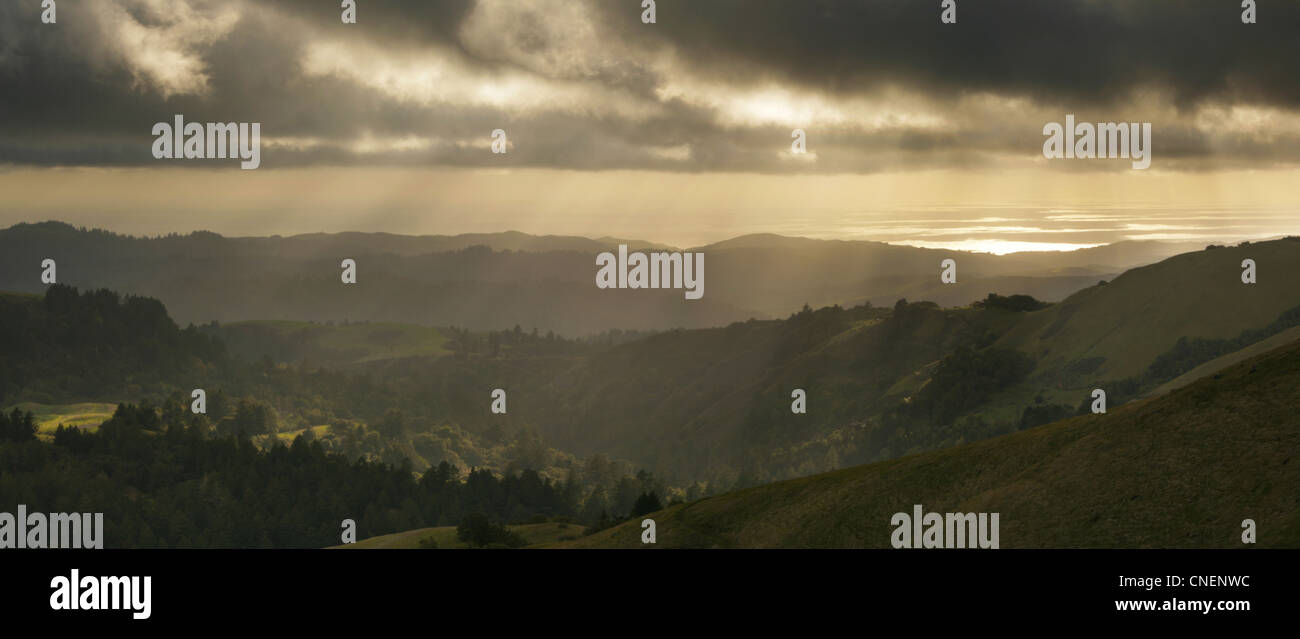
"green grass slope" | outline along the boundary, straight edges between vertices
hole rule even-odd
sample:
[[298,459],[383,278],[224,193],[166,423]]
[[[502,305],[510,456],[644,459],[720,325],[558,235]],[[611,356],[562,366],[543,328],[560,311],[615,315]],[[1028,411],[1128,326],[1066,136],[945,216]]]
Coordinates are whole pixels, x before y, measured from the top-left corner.
[[[1090,287],[1045,310],[1036,313],[1000,339],[999,346],[1017,348],[1038,358],[1040,371],[1087,358],[1105,357],[1095,372],[1098,379],[1119,379],[1142,373],[1155,358],[1173,347],[1180,337],[1233,338],[1246,329],[1266,326],[1287,310],[1300,304],[1300,286],[1295,285],[1294,274],[1300,271],[1300,237],[1182,254],[1152,265],[1132,269],[1107,284]],[[1251,286],[1241,282],[1241,262],[1248,257],[1256,261],[1259,281]]]
[[33,413],[37,426],[38,437],[52,438],[54,432],[58,426],[73,427],[90,430],[94,430],[105,421],[111,418],[116,409],[116,404],[92,402],[69,404],[43,404],[31,402],[25,402],[15,405],[19,410]]
[[[1164,396],[1132,402],[1107,414],[1081,416],[994,439],[721,495],[657,512],[657,547],[782,548],[890,548],[891,515],[921,503],[926,512],[999,512],[1001,548],[1084,547],[1151,548],[1241,548],[1241,521],[1250,517],[1258,524],[1260,547],[1299,547],[1300,539],[1300,420],[1294,407],[1300,404],[1300,341],[1240,363]],[[640,518],[558,547],[641,547]]]

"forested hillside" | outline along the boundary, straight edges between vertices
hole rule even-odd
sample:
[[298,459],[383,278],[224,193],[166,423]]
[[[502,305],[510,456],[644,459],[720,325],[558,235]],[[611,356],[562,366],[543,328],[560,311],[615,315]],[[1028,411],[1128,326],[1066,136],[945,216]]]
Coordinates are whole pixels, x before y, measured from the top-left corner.
[[640,518],[582,539],[561,544],[568,547],[685,548],[891,548],[891,515],[922,505],[926,513],[999,513],[1001,548],[1242,548],[1242,521],[1249,518],[1259,526],[1259,547],[1293,547],[1300,543],[1300,520],[1295,516],[1300,497],[1300,469],[1294,456],[1300,447],[1295,408],[1300,399],[1300,342],[1295,342],[1160,397],[1134,402],[1107,414],[1081,416],[994,439],[720,495],[646,515],[657,522],[657,544],[642,545]]
[[318,547],[338,543],[343,519],[353,519],[362,537],[412,528],[459,523],[466,514],[476,512],[511,521],[578,514],[580,486],[556,483],[529,470],[500,478],[487,470],[471,472],[463,481],[458,470],[444,463],[414,478],[409,463],[394,467],[384,463],[348,460],[300,437],[290,445],[261,450],[246,437],[212,437],[205,419],[172,404],[156,408],[125,404],[94,433],[60,428],[50,444],[30,438],[0,442],[0,504],[24,504],[33,512],[104,512],[105,547]]
[[227,365],[223,343],[203,335],[194,328],[180,329],[169,317],[165,308],[157,300],[132,296],[123,297],[109,290],[80,292],[67,286],[50,286],[42,297],[0,292],[0,406],[23,399],[40,401],[71,396],[87,399],[115,399],[162,385],[170,385],[180,378],[206,375],[209,370]]

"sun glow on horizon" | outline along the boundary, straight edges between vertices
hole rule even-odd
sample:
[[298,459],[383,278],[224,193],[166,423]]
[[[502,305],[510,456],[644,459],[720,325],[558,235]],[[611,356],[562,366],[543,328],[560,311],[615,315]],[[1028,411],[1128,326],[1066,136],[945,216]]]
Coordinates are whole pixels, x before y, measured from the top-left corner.
[[1096,247],[1106,243],[1075,243],[1041,242],[989,239],[967,239],[958,241],[934,241],[916,240],[889,242],[889,244],[928,248],[953,250],[1000,255],[1022,252],[1039,252],[1044,251],[1063,252]]

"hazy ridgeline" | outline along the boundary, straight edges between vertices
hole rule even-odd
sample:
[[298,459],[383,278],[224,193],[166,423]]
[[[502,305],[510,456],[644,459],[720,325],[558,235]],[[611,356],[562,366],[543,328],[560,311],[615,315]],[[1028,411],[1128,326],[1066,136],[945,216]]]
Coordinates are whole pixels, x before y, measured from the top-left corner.
[[[1022,293],[1052,302],[1131,267],[1161,259],[1187,247],[1153,242],[1125,243],[1067,254],[1045,253],[998,256],[860,242],[823,241],[773,236],[748,236],[694,249],[705,252],[705,297],[683,305],[680,290],[601,290],[595,287],[596,255],[625,241],[631,249],[652,245],[641,241],[550,236],[538,237],[515,233],[421,237],[354,233],[261,238],[227,238],[207,232],[147,239],[77,229],[60,223],[21,224],[0,232],[0,290],[42,292],[38,268],[45,258],[58,263],[59,282],[85,289],[103,288],[160,299],[180,324],[247,320],[386,321],[495,331],[520,326],[573,337],[611,330],[720,327],[734,321],[784,317],[804,306],[891,304],[899,298],[931,300],[944,306],[965,305],[991,292],[1006,295]],[[945,285],[937,279],[942,259],[958,260],[958,283]],[[357,285],[345,286],[339,280],[342,259],[357,261]]]

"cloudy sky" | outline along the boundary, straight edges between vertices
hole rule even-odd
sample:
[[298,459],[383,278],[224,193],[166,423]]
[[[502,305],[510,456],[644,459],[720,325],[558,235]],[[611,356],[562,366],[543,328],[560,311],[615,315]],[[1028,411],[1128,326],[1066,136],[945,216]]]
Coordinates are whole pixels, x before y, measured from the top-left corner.
[[[349,230],[427,233],[502,231],[630,236],[691,246],[754,231],[990,250],[1083,246],[1125,239],[1223,241],[1300,232],[1300,3],[1261,0],[1257,24],[1243,25],[1237,0],[957,0],[958,24],[941,24],[939,0],[659,0],[654,24],[643,24],[641,0],[358,0],[357,24],[342,24],[339,0],[57,0],[57,24],[41,24],[40,0],[0,2],[0,224],[52,219],[140,234],[206,229],[237,236]],[[154,160],[152,126],[178,114],[197,122],[261,122],[261,168],[243,172],[234,160]],[[1069,113],[1081,122],[1152,122],[1152,166],[1139,172],[1126,160],[1046,160],[1043,127]],[[491,153],[492,130],[506,131],[509,153]],[[793,129],[807,131],[807,154],[791,153]]]

